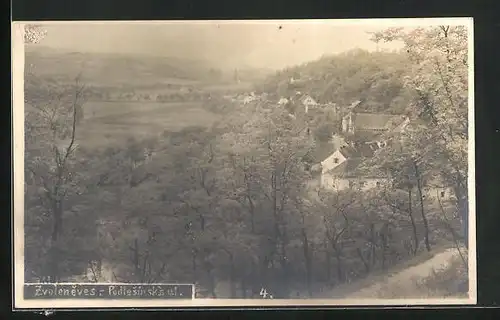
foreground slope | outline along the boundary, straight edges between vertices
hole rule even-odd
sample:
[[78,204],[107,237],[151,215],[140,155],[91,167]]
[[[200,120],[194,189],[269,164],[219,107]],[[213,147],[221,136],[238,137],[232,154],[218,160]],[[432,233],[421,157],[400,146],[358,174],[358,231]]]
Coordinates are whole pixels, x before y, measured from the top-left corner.
[[417,298],[428,298],[465,297],[467,293],[467,275],[459,251],[455,248],[448,248],[444,247],[435,251],[433,255],[427,254],[423,254],[407,262],[396,270],[388,273],[370,277],[353,283],[340,286],[333,290],[322,292],[317,298],[340,299],[394,299]]

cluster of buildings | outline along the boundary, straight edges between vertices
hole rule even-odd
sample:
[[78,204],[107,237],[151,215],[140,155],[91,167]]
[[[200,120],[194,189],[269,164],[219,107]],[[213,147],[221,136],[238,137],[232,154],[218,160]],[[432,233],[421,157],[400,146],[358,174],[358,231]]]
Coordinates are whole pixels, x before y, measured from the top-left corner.
[[[310,185],[318,186],[322,189],[339,191],[354,188],[365,191],[385,185],[388,181],[386,174],[372,167],[368,171],[366,165],[368,161],[374,157],[376,151],[387,147],[395,143],[399,143],[399,137],[407,128],[411,121],[406,115],[362,112],[364,102],[359,100],[346,107],[340,107],[333,103],[319,103],[309,95],[297,91],[292,96],[278,98],[277,106],[285,107],[293,104],[296,112],[291,116],[295,118],[298,114],[307,115],[311,118],[319,110],[331,110],[341,121],[341,132],[333,135],[329,143],[320,143],[316,149],[314,157],[317,162],[311,169],[318,178]],[[448,199],[453,197],[453,190],[437,182],[431,188],[427,188],[426,193],[427,197]],[[242,95],[235,98],[240,102],[246,104],[268,98],[251,92],[250,94]]]
[[[357,110],[363,102],[357,100],[347,108],[341,118],[342,124],[342,133],[334,134],[330,142],[319,146],[316,151],[315,157],[318,162],[311,170],[317,174],[319,187],[323,189],[337,191],[355,188],[364,191],[382,186],[389,182],[385,173],[373,167],[367,168],[366,163],[374,157],[376,151],[382,149],[399,142],[398,136],[403,133],[410,123],[408,116],[400,115],[359,112]],[[454,195],[452,189],[444,186],[434,186],[425,190],[427,197],[449,199]]]

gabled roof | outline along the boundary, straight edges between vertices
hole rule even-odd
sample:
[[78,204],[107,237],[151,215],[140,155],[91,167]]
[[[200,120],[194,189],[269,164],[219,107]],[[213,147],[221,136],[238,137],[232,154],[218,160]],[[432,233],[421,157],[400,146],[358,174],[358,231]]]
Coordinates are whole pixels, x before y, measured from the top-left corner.
[[312,154],[315,162],[321,162],[331,156],[334,152],[339,151],[346,159],[355,158],[365,158],[372,157],[375,151],[371,149],[369,145],[364,144],[360,144],[356,147],[346,145],[339,147],[333,143],[320,143],[316,148]]
[[385,114],[361,113],[356,113],[354,116],[354,124],[357,130],[379,130],[384,131],[389,130],[388,125],[393,118],[398,116],[391,115]]
[[352,111],[361,104],[362,101],[360,100],[356,100],[358,101],[355,101],[350,105],[346,108],[351,111]]
[[389,138],[397,137],[398,136],[402,134],[404,130],[413,126],[416,125],[418,126],[418,121],[412,120],[410,122],[409,118],[405,117],[402,119],[397,119],[400,121],[395,123],[394,124],[393,126],[388,132],[384,133],[384,137]]
[[372,130],[362,130],[359,129],[355,131],[354,136],[355,136],[357,140],[364,141],[372,141],[377,140],[381,137],[380,136],[388,132],[384,131]]
[[328,171],[327,173],[340,177],[345,177],[354,176],[356,172],[355,172],[358,167],[361,163],[363,159],[357,158],[350,158],[345,161],[336,167]]
[[315,99],[314,99],[310,96],[306,94],[307,95],[303,95],[300,99],[301,102],[304,103],[308,100],[314,105],[318,104],[317,103]]
[[396,115],[392,117],[387,124],[387,128],[391,131],[401,131],[401,129],[405,127],[408,123],[408,117],[404,115]]
[[336,147],[334,144],[330,143],[319,143],[316,147],[314,151],[312,152],[312,156],[315,162],[321,162],[328,158],[330,156],[336,151]]
[[347,158],[357,157],[359,152],[358,151],[358,150],[351,146],[346,145],[339,147],[339,151]]
[[369,157],[373,156],[373,151],[368,144],[360,143],[358,145],[354,146],[344,146],[340,148],[340,152],[347,158],[358,158]]

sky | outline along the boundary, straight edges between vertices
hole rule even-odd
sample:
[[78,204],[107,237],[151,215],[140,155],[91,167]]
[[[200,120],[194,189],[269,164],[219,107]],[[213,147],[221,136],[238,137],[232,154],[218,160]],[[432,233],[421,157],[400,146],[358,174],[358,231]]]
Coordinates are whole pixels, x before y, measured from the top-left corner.
[[[301,23],[280,21],[264,22],[222,22],[212,21],[201,23],[197,22],[157,23],[94,23],[48,24],[43,27],[48,31],[40,45],[61,49],[84,52],[131,53],[170,57],[177,57],[209,61],[220,67],[251,67],[279,69],[317,59],[323,55],[333,54],[357,48],[376,51],[377,45],[371,41],[368,33],[384,29],[379,25],[337,25],[322,21]],[[397,45],[383,45],[379,48],[396,49]]]

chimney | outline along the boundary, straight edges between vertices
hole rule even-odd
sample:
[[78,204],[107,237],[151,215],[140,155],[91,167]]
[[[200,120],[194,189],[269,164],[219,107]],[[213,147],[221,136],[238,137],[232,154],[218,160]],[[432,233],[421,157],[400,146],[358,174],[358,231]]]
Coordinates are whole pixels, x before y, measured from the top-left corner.
[[344,147],[346,143],[344,137],[340,136],[342,135],[333,134],[331,140],[335,147],[338,148]]

